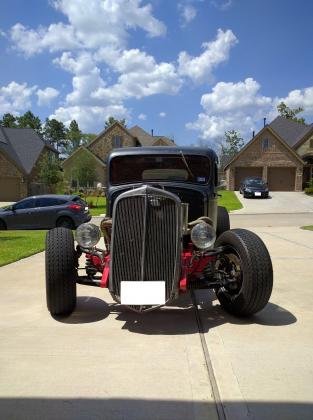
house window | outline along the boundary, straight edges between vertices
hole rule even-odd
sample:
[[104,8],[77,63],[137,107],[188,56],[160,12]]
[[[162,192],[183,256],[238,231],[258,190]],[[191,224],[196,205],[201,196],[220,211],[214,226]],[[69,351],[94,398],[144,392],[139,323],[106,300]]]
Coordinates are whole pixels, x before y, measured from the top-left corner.
[[122,137],[120,136],[114,136],[113,139],[113,148],[118,148],[122,147]]
[[270,139],[266,138],[262,140],[262,151],[264,152],[268,151],[270,145],[269,140]]

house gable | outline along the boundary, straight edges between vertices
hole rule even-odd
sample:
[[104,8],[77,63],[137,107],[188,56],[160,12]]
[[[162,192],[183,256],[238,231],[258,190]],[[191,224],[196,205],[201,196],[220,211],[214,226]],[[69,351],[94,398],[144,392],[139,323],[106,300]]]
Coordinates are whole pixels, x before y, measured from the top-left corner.
[[268,126],[266,126],[248,143],[244,146],[238,154],[225,166],[225,171],[228,167],[257,166],[264,166],[265,164],[268,166],[302,166],[303,162],[293,149],[286,144],[283,139]]
[[305,156],[312,155],[313,157],[313,127],[308,134],[307,134],[303,140],[296,145],[295,150],[299,156],[303,157]]
[[82,157],[87,156],[93,159],[94,164],[96,171],[97,182],[101,182],[104,185],[106,181],[106,164],[89,150],[87,147],[81,146],[68,158],[64,161],[62,165],[64,172],[64,178],[71,184],[75,177],[74,173],[75,167],[78,163]]
[[114,138],[117,137],[121,138],[121,143],[120,147],[131,147],[136,146],[136,142],[135,138],[131,135],[127,129],[122,126],[119,122],[115,122],[115,123],[99,134],[87,147],[94,154],[104,161],[106,161],[107,155],[115,148],[114,142]]

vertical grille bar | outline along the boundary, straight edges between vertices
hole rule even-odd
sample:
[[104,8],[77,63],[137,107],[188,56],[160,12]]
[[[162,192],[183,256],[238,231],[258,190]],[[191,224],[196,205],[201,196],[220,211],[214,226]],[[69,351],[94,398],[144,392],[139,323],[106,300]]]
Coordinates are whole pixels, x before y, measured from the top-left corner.
[[180,248],[180,200],[171,193],[147,186],[123,194],[116,200],[113,218],[112,243],[111,250],[110,290],[119,300],[120,294],[120,281],[165,281],[166,289],[166,300],[168,300],[177,286],[179,270]]

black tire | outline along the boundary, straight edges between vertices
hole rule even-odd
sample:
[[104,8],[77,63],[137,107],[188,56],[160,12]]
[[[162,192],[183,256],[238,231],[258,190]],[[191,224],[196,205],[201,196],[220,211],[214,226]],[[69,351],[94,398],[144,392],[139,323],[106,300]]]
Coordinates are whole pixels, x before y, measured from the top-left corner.
[[[217,265],[219,269],[224,265],[236,281],[231,285],[231,289],[226,286],[216,290],[217,297],[220,302],[222,307],[228,312],[240,316],[249,316],[263,309],[270,299],[273,285],[273,270],[270,256],[266,247],[262,240],[254,233],[244,229],[233,229],[222,234],[217,240],[216,246],[228,246],[229,250],[222,253],[217,261]],[[237,263],[238,263],[240,271],[237,271]]]
[[48,309],[52,315],[63,315],[70,314],[74,309],[76,305],[76,286],[78,261],[76,252],[74,246],[74,241],[72,231],[66,228],[60,227],[48,231],[46,238],[46,250],[45,254],[46,270],[46,296]]
[[6,230],[7,228],[7,227],[4,221],[2,220],[0,220],[0,230]]
[[61,227],[69,229],[71,229],[71,230],[75,228],[73,220],[70,217],[64,216],[58,219],[56,223],[56,227]]
[[225,207],[219,206],[218,207],[217,215],[217,219],[216,236],[218,237],[224,232],[229,230],[230,228],[230,222],[229,215]]

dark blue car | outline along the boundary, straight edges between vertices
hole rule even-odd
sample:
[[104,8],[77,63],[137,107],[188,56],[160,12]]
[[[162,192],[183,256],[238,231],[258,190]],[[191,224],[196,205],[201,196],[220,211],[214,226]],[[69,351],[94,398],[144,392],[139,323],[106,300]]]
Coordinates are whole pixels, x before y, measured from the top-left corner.
[[259,177],[248,177],[241,182],[240,187],[240,191],[239,189],[240,194],[243,194],[244,198],[268,198],[269,196],[269,191],[267,183],[261,178]]
[[38,196],[28,197],[10,206],[0,209],[0,229],[50,229],[56,227],[65,227],[70,229],[74,229],[81,224],[90,221],[91,217],[86,202],[80,197],[76,195],[42,195]]

